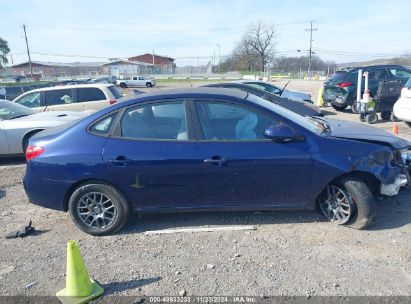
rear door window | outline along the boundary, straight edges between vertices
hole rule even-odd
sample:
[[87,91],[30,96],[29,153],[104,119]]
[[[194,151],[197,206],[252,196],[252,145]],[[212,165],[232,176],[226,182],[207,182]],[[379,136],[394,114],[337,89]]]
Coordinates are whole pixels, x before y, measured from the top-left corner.
[[47,106],[54,105],[60,105],[69,104],[73,103],[73,94],[72,89],[63,89],[59,90],[55,90],[45,91],[44,93],[45,103]]
[[102,90],[98,88],[79,88],[77,89],[76,90],[77,98],[77,102],[82,102],[97,101],[104,100],[107,98],[106,97]]
[[128,108],[122,116],[120,124],[121,128],[121,136],[126,138],[141,139],[164,140],[188,140],[184,101],[175,100],[176,101],[164,103],[155,103]]

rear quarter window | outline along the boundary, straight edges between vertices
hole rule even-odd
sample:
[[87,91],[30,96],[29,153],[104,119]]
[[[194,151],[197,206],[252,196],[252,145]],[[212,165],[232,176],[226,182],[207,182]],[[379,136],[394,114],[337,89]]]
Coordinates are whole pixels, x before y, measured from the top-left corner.
[[77,89],[76,90],[77,98],[77,102],[83,102],[96,101],[103,100],[107,99],[104,93],[101,89],[97,88],[79,88]]
[[89,131],[92,133],[99,135],[105,135],[109,133],[114,123],[115,119],[117,116],[117,112],[115,112],[101,119],[94,123],[89,127]]

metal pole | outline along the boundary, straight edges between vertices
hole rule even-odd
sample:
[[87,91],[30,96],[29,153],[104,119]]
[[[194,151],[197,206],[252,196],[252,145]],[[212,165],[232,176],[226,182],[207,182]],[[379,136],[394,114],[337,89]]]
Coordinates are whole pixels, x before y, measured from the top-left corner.
[[310,29],[306,29],[306,31],[310,31],[310,40],[309,57],[309,61],[307,77],[310,78],[311,71],[312,59],[312,41],[313,43],[312,35],[313,31],[317,31],[317,29],[313,29],[313,23],[311,20],[310,25]]
[[357,101],[358,103],[361,99],[362,82],[362,78],[363,70],[361,69],[358,70],[357,88]]
[[30,56],[30,54],[28,42],[26,31],[26,26],[24,23],[23,26],[22,25],[24,32],[25,38],[27,51],[29,62],[31,77],[33,77],[33,73],[32,64]]
[[221,73],[221,54],[220,49],[221,51],[221,46],[220,44],[216,44],[218,47],[219,61],[219,73]]

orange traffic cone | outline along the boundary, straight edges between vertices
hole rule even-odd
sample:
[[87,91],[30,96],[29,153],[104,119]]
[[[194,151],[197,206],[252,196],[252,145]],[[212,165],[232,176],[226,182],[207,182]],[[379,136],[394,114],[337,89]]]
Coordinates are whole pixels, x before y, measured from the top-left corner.
[[394,123],[392,132],[397,135],[399,134],[399,129],[397,124],[395,124]]

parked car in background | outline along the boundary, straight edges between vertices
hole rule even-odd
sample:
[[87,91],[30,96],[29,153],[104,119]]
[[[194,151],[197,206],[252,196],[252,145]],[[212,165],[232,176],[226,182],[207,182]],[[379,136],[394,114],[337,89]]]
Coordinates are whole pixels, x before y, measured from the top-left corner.
[[58,110],[79,111],[94,112],[100,109],[111,105],[117,102],[122,96],[116,86],[111,84],[82,84],[80,85],[73,85],[59,86],[48,88],[38,89],[30,91],[13,100],[15,102],[38,111],[53,110]]
[[24,93],[35,89],[49,87],[53,86],[53,83],[47,82],[43,82],[45,83],[41,83],[26,85],[21,85],[23,84],[17,85],[0,87],[0,99],[11,100],[12,100]]
[[237,82],[229,82],[225,83],[218,83],[206,85],[202,87],[215,87],[237,89],[258,96],[294,112],[301,115],[306,116],[323,116],[322,112],[318,107],[313,104],[305,102],[292,100],[286,98],[280,97],[276,95],[250,85]]
[[144,86],[148,87],[152,87],[156,85],[156,84],[155,80],[148,77],[142,76],[133,76],[129,79],[123,80],[125,79],[118,80],[117,79],[116,84],[122,88],[133,87],[144,87]]
[[401,91],[401,95],[397,102],[395,104],[393,110],[394,115],[399,119],[404,121],[410,128],[411,126],[411,78],[410,78],[402,89]]
[[281,97],[293,100],[306,102],[313,103],[311,99],[311,95],[303,92],[293,91],[287,90],[285,87],[281,88],[269,82],[264,81],[252,80],[241,80],[236,82],[241,83],[253,86],[259,89],[263,90]]
[[238,90],[207,87],[165,91],[153,94],[143,94],[100,111],[68,127],[45,131],[31,138],[26,155],[28,162],[23,185],[31,203],[58,210],[69,211],[73,222],[86,233],[97,235],[111,234],[119,230],[125,223],[131,211],[144,212],[251,210],[287,209],[292,210],[313,210],[318,207],[327,219],[334,223],[360,229],[370,226],[376,218],[375,194],[395,196],[408,182],[403,157],[411,143],[380,129],[360,124],[316,117],[304,117],[257,96]]
[[[374,66],[356,67],[338,71],[329,78],[324,84],[324,89],[323,98],[325,102],[330,102],[335,109],[341,111],[352,105],[357,97],[357,92],[358,70],[361,69],[365,72],[368,72],[369,78],[369,90],[371,96],[375,96],[378,88],[379,82],[385,80],[400,80],[403,85],[406,83],[411,76],[411,70],[397,65],[372,65]],[[363,78],[362,88],[364,88],[364,76]],[[351,110],[355,111],[354,106]]]
[[65,124],[86,116],[87,115],[83,113],[64,111],[65,112],[58,111],[38,113],[32,109],[26,107],[10,101],[0,100],[0,157],[7,156],[23,155],[24,152],[28,145],[29,139],[35,134],[45,129]]

